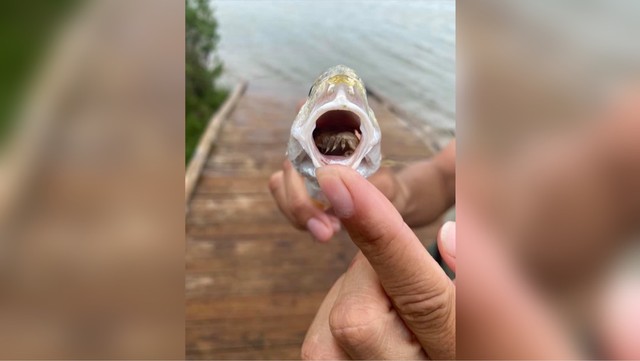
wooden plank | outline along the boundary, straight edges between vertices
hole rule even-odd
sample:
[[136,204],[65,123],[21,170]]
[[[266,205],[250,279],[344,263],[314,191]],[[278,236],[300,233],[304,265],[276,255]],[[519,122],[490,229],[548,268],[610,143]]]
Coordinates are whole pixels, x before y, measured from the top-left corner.
[[282,327],[284,321],[279,317],[248,318],[240,322],[236,320],[207,321],[192,321],[188,323],[187,339],[192,341],[186,344],[187,353],[191,350],[203,351],[212,354],[235,352],[242,349],[262,350],[280,345],[292,345],[296,347],[299,353],[301,343],[313,318],[313,314],[293,316],[287,318],[287,327]]
[[225,120],[246,88],[247,82],[242,80],[234,89],[232,93],[227,99],[219,110],[214,114],[201,138],[189,163],[185,176],[185,196],[186,202],[188,202],[204,164],[209,154],[211,147],[217,136],[223,121]]
[[209,238],[232,237],[261,236],[266,233],[271,234],[287,234],[292,232],[292,226],[284,221],[278,223],[268,222],[257,223],[251,222],[246,222],[219,224],[197,224],[187,223],[187,231],[189,235],[201,238]]
[[[265,266],[276,265],[280,263],[282,253],[287,255],[285,262],[298,264],[302,263],[307,264],[311,259],[318,264],[324,264],[336,258],[349,261],[356,249],[346,234],[341,232],[336,238],[327,243],[321,243],[313,242],[306,232],[300,231],[289,235],[270,237],[254,237],[246,239],[236,238],[232,240],[224,239],[188,241],[187,246],[186,266],[188,272],[215,272],[227,269],[242,268],[252,266],[258,268]],[[241,268],[237,261],[241,261]]]
[[259,193],[264,192],[267,186],[268,177],[262,176],[254,176],[242,174],[238,176],[232,177],[217,176],[214,171],[210,173],[206,168],[202,174],[200,180],[192,199],[195,201],[201,198],[207,198],[217,195],[236,194]]
[[324,297],[327,291],[319,291],[315,292],[289,292],[265,294],[243,295],[205,298],[188,298],[186,304],[186,320],[242,320],[255,317],[289,317],[297,315],[306,315],[315,313]]
[[299,360],[301,356],[300,357],[301,342],[293,344],[280,344],[267,347],[257,347],[245,346],[234,349],[228,349],[211,351],[195,349],[187,349],[187,359],[202,360],[250,360],[254,359],[261,360]]
[[232,240],[218,239],[207,241],[191,241],[187,244],[194,249],[187,253],[187,270],[195,272],[214,272],[237,267],[236,260],[241,260],[243,266],[247,265],[266,266],[279,264],[282,254],[287,254],[286,263],[308,262],[311,258],[315,259],[314,263],[323,264],[331,259],[352,256],[356,248],[349,239],[347,234],[342,232],[328,243],[318,243],[312,241],[306,232],[300,232],[286,236],[277,236],[277,240],[266,239],[257,237],[245,239],[236,239]]
[[[296,292],[301,289],[310,292],[320,291],[327,292],[332,285],[346,269],[344,257],[334,257],[329,259],[324,264],[313,267],[306,266],[303,259],[293,262],[264,265],[259,265],[255,267],[231,268],[209,272],[189,273],[186,279],[186,287],[188,295],[192,300],[221,296],[251,295],[256,293],[269,294],[276,292]],[[348,258],[351,259],[355,254],[355,250]],[[301,269],[305,269],[305,272],[297,272]]]
[[246,194],[236,194],[232,197],[223,197],[211,198],[199,197],[191,202],[189,224],[201,224],[205,223],[212,224],[238,221],[243,217],[257,222],[280,221],[284,219],[278,211],[278,209],[270,195],[264,193]]

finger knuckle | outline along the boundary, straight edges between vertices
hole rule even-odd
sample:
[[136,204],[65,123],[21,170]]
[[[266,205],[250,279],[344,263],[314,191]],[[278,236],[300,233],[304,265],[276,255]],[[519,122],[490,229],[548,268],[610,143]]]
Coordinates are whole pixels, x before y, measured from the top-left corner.
[[333,336],[340,345],[346,346],[351,348],[356,347],[365,347],[375,341],[380,331],[382,318],[378,314],[361,299],[350,299],[337,301],[330,313],[329,320],[330,330]]
[[395,297],[394,302],[403,319],[416,327],[423,327],[427,329],[437,330],[446,327],[450,324],[452,318],[455,305],[453,285],[449,283],[435,287],[426,292],[410,293],[404,296]]
[[386,224],[373,224],[367,225],[369,234],[365,242],[361,242],[360,247],[367,255],[367,257],[381,264],[394,263],[399,256],[399,248],[395,246],[398,242],[407,232],[404,228],[408,227],[404,222],[402,225]]
[[301,197],[292,197],[290,204],[291,211],[292,211],[294,215],[298,216],[298,217],[303,215],[307,210],[308,205],[305,199]]
[[281,173],[274,173],[270,178],[268,183],[270,191],[273,193],[279,188],[281,175],[279,174]]

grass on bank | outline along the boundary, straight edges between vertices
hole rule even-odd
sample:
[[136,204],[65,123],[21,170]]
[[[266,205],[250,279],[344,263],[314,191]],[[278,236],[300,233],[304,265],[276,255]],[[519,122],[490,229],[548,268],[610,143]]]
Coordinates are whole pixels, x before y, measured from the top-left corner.
[[196,112],[191,112],[187,111],[185,129],[185,165],[188,164],[199,141],[207,126],[210,119],[216,111],[226,99],[229,93],[229,91],[225,89],[219,89],[209,96],[207,101],[200,102],[196,105],[200,110]]
[[186,94],[185,103],[186,107],[185,122],[185,165],[188,165],[199,140],[206,128],[209,121],[214,113],[224,101],[228,95],[228,91],[215,85],[222,72],[222,64],[214,54],[219,40],[217,32],[217,23],[212,10],[207,0],[186,0],[185,18],[186,52]]

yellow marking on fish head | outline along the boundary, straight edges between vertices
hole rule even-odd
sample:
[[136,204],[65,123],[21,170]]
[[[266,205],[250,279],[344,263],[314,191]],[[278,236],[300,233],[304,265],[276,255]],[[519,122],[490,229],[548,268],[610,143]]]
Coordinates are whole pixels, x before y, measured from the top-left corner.
[[364,93],[365,91],[363,86],[361,82],[357,79],[347,75],[343,74],[339,74],[331,77],[326,81],[329,85],[329,91],[337,84],[345,84],[348,88],[349,93],[353,95],[354,93],[354,89],[356,88]]
[[342,83],[348,85],[346,86],[352,87],[356,85],[357,81],[353,78],[346,75],[340,74],[331,77],[327,80],[329,84],[335,85],[336,84]]

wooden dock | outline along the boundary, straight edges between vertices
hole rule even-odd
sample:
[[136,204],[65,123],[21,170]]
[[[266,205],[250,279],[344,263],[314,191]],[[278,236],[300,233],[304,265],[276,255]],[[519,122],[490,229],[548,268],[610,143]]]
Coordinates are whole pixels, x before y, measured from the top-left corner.
[[[293,228],[280,213],[268,190],[268,180],[271,174],[281,168],[292,122],[297,112],[296,99],[278,98],[252,90],[250,85],[225,122],[213,149],[207,158],[187,206],[186,231],[186,359],[299,359],[301,343],[316,311],[329,288],[345,269],[356,252],[356,248],[343,231],[328,244],[315,244],[309,235]],[[382,158],[398,165],[431,156],[430,140],[422,139],[411,128],[410,123],[399,119],[382,103],[371,97],[370,102],[382,129]],[[425,244],[433,242],[438,224],[415,230]]]

